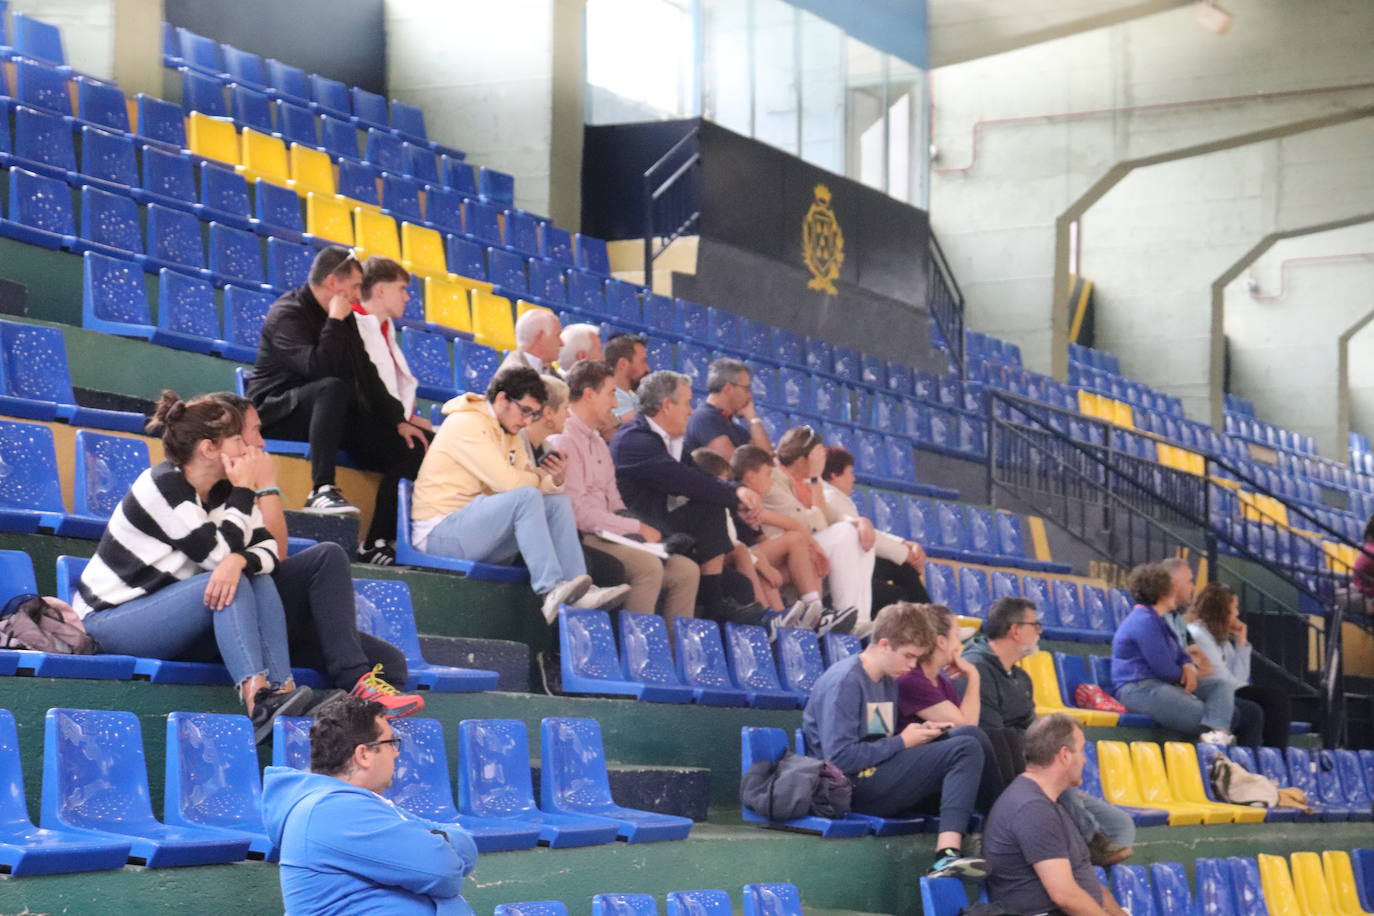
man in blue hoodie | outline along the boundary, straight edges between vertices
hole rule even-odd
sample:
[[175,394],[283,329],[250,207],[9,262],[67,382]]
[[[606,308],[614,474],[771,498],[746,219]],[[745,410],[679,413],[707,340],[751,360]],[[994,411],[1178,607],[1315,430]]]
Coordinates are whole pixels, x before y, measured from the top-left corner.
[[368,912],[400,916],[472,916],[473,911],[461,895],[462,884],[477,860],[477,850],[472,838],[457,825],[432,823],[402,810],[379,794],[390,786],[402,739],[395,734],[380,703],[344,696],[322,707],[311,730],[311,772],[271,766],[265,772],[262,806],[269,836],[280,850],[280,879],[287,916],[332,916]]

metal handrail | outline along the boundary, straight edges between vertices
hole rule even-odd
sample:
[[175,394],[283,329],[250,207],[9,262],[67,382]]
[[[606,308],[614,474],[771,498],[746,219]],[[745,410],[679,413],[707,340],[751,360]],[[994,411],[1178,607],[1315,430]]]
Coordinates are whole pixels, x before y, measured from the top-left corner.
[[699,221],[701,214],[700,207],[693,208],[665,234],[663,244],[656,247],[659,202],[670,192],[679,189],[683,177],[702,164],[701,151],[696,151],[664,180],[655,185],[656,175],[685,148],[697,139],[701,129],[699,123],[677,141],[644,172],[642,178],[644,198],[643,234],[644,285],[652,290],[654,262],[678,238],[685,234],[691,226]]
[[927,307],[940,329],[962,378],[965,371],[965,351],[964,328],[965,300],[952,270],[935,235],[932,231],[929,235],[929,265],[927,291]]

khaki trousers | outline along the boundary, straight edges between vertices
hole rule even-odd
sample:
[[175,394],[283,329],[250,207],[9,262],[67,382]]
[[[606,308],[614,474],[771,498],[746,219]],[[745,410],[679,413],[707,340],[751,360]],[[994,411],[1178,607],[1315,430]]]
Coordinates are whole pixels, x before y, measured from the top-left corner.
[[700,572],[697,564],[685,556],[672,555],[665,562],[646,552],[609,541],[591,533],[584,533],[580,535],[584,544],[612,555],[624,565],[628,583],[632,587],[623,608],[640,613],[655,613],[661,608],[662,615],[668,619],[670,630],[672,618],[694,616]]

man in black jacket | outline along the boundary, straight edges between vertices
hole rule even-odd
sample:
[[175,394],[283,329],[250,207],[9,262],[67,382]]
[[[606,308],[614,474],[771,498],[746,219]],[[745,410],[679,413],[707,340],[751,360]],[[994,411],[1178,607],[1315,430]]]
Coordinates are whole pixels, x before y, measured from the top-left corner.
[[726,526],[726,511],[736,510],[753,517],[763,508],[759,496],[747,488],[730,485],[693,466],[682,445],[692,408],[690,378],[679,373],[665,370],[645,375],[638,386],[638,416],[620,428],[611,443],[617,486],[627,508],[635,517],[661,531],[689,535],[695,542],[689,556],[701,566],[698,601],[709,618],[725,619],[721,579],[725,555],[733,548]]
[[354,304],[360,300],[363,267],[349,249],[333,246],[321,250],[312,264],[307,285],[284,293],[271,307],[263,327],[256,364],[246,390],[260,415],[264,437],[310,442],[312,489],[303,511],[327,515],[357,515],[358,509],[345,499],[335,482],[337,452],[344,448],[360,468],[382,472],[370,528],[364,538],[361,558],[384,564],[390,560],[389,543],[395,538],[397,483],[403,477],[415,477],[429,441],[425,431],[407,422],[399,402],[385,389],[365,349],[354,316]]

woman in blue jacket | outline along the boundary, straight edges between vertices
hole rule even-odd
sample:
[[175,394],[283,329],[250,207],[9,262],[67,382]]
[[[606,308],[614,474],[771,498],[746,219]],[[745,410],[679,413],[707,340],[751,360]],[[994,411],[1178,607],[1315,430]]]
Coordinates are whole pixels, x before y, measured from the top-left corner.
[[285,767],[268,767],[265,772],[262,806],[267,833],[280,851],[280,881],[287,916],[348,916],[359,913],[383,913],[394,916],[473,916],[473,911],[461,895],[463,881],[476,864],[477,852],[473,839],[458,825],[433,823],[406,812],[381,795],[391,784],[402,739],[394,732],[381,704],[347,695],[327,703],[318,713],[311,732],[311,773]]
[[1163,617],[1173,609],[1173,580],[1169,571],[1160,564],[1144,564],[1131,571],[1127,585],[1137,605],[1117,629],[1112,646],[1111,672],[1117,698],[1132,712],[1145,713],[1165,727],[1195,737],[1205,743],[1229,745],[1235,742],[1232,733],[1235,685],[1226,679],[1215,677],[1199,678],[1198,670]]

